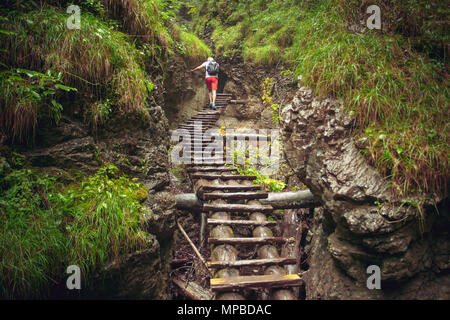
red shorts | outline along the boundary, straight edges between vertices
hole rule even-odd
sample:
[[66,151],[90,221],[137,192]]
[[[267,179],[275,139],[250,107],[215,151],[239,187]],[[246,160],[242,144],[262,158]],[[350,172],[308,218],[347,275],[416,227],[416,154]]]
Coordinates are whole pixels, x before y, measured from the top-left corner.
[[207,77],[206,80],[206,82],[208,90],[217,90],[218,88],[218,78],[216,77]]

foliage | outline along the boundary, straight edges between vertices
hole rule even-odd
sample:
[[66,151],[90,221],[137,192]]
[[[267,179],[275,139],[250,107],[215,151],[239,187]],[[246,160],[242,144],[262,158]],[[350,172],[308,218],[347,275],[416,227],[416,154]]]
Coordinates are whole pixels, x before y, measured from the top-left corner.
[[268,106],[270,106],[271,110],[272,118],[273,123],[276,124],[279,122],[281,118],[279,105],[271,103],[272,101],[272,93],[273,79],[271,78],[266,78],[264,82],[261,84],[262,90],[262,99],[263,105]]
[[268,177],[264,175],[254,167],[250,166],[247,164],[244,166],[237,166],[237,171],[242,175],[254,175],[258,178],[253,181],[256,184],[260,184],[264,185],[266,189],[270,192],[281,192],[285,189],[286,185],[285,183],[279,180],[273,179]]
[[144,210],[139,202],[143,191],[147,192],[144,186],[131,180],[124,176],[117,176],[117,168],[113,166],[102,168],[95,175],[67,188],[60,186],[54,178],[38,173],[34,169],[22,168],[13,169],[4,162],[0,171],[1,178],[0,193],[0,254],[2,258],[0,262],[0,298],[41,298],[49,293],[50,286],[65,277],[64,269],[69,265],[76,264],[82,268],[85,280],[111,259],[140,248],[145,245],[146,234],[139,228]]
[[449,174],[449,145],[448,103],[449,99],[448,70],[448,6],[442,2],[410,1],[380,1],[383,13],[382,24],[383,30],[354,31],[354,26],[361,27],[361,22],[368,18],[365,10],[371,1],[332,1],[328,0],[312,1],[229,1],[196,1],[199,8],[194,29],[200,33],[212,27],[221,52],[237,50],[245,60],[269,65],[283,63],[291,66],[297,76],[302,75],[303,85],[313,87],[316,95],[342,98],[346,111],[355,118],[354,135],[368,138],[369,143],[364,153],[369,161],[389,179],[394,193],[398,195],[429,193],[446,194]]
[[36,71],[21,69],[19,68],[0,72],[0,91],[1,95],[0,102],[0,121],[3,133],[20,141],[24,141],[29,135],[29,130],[34,132],[39,114],[47,113],[49,117],[57,123],[61,117],[62,105],[55,98],[56,93],[61,90],[66,92],[73,91],[77,91],[76,89],[62,84],[62,73],[60,72],[56,75],[50,69],[44,74]]

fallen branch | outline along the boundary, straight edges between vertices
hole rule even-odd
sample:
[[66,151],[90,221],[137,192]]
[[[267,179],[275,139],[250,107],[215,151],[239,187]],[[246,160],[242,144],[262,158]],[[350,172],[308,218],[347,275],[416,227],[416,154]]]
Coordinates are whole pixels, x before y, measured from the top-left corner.
[[179,222],[177,221],[178,228],[179,228],[183,235],[191,246],[198,257],[203,264],[210,275],[212,276],[212,274],[208,266],[206,261],[198,250],[194,243],[191,240]]
[[185,278],[181,276],[173,276],[172,280],[181,290],[186,296],[193,300],[211,300],[215,297],[213,293],[194,282],[187,282]]

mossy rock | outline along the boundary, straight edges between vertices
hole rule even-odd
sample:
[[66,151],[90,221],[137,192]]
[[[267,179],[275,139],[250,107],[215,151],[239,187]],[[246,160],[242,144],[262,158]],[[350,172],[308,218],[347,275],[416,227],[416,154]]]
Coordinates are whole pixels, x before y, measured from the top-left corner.
[[145,186],[141,186],[143,187],[138,188],[135,193],[136,195],[136,199],[141,203],[145,202],[148,198],[148,190]]

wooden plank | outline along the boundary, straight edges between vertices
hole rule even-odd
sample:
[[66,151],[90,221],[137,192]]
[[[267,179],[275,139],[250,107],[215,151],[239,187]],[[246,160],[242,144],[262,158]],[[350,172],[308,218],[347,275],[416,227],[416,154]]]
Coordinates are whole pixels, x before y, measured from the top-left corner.
[[207,223],[213,225],[225,225],[246,226],[272,226],[277,224],[277,222],[273,221],[265,221],[245,220],[225,220],[213,219],[209,219],[208,218]]
[[259,259],[248,260],[228,261],[211,261],[207,262],[210,268],[223,268],[234,267],[239,268],[237,267],[252,266],[262,266],[277,265],[296,264],[296,258],[286,257],[288,258]]
[[185,278],[181,276],[174,276],[173,275],[172,280],[181,290],[186,296],[193,300],[211,300],[214,298],[214,294],[210,291],[202,287],[196,283],[194,282],[187,282]]
[[204,204],[203,207],[203,211],[226,212],[253,212],[270,213],[273,211],[273,207],[269,205],[256,205],[236,204]]
[[208,238],[208,243],[211,244],[232,244],[236,245],[241,244],[257,244],[280,243],[284,243],[289,242],[292,240],[287,238],[279,237],[245,237],[241,238]]
[[191,167],[186,169],[189,172],[226,172],[235,171],[236,169],[237,168],[229,167]]
[[260,192],[245,192],[225,193],[218,192],[214,193],[205,193],[203,196],[202,200],[213,200],[217,199],[232,200],[247,200],[264,199],[268,197],[268,193]]
[[194,174],[190,176],[192,177],[190,178],[196,179],[200,179],[213,180],[217,179],[228,180],[256,180],[258,176],[252,175],[228,175],[222,174],[224,175],[214,174]]
[[268,287],[286,287],[299,286],[303,284],[303,280],[296,274],[292,275],[264,275],[246,276],[242,276],[226,278],[212,278],[210,281],[210,287],[212,291],[225,291],[237,289],[251,288]]
[[261,190],[261,186],[257,185],[252,186],[238,185],[209,185],[207,186],[202,186],[198,189],[202,189],[203,192],[218,191],[228,191],[232,192],[236,191],[256,191]]

